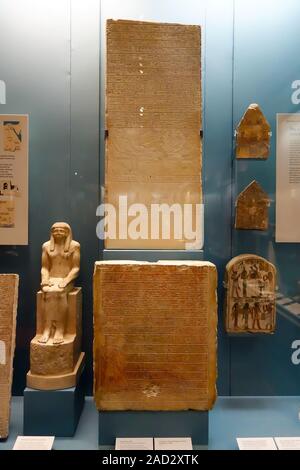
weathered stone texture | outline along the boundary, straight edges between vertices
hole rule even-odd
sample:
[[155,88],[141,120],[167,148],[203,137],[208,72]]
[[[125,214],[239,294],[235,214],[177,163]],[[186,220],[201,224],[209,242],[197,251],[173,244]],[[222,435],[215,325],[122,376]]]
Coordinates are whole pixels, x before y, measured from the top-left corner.
[[217,303],[216,294],[217,274],[215,265],[207,262],[179,261],[161,261],[156,263],[121,261],[117,262],[97,262],[95,266],[94,279],[94,394],[97,407],[102,410],[181,410],[189,409],[206,410],[213,406],[216,396],[216,363]]
[[16,321],[18,297],[18,292],[19,276],[15,274],[1,274],[0,277],[0,438],[7,438],[9,431],[10,405],[11,395],[11,390],[13,375],[13,360],[15,347],[16,327]]
[[225,313],[225,328],[227,332],[236,334],[248,332],[255,333],[273,333],[275,329],[276,319],[275,289],[276,287],[276,269],[274,265],[262,257],[250,254],[244,254],[234,258],[226,265],[225,279],[224,283],[226,290],[224,311]]
[[[183,204],[193,204],[193,220],[196,221],[196,204],[202,203],[202,186],[201,182],[202,158],[202,140],[200,134],[202,128],[201,77],[201,32],[199,26],[117,20],[108,20],[107,25],[106,128],[107,132],[106,147],[105,201],[115,206],[119,217],[119,196],[128,195],[128,205],[136,203],[144,204],[149,211],[151,204],[180,204],[183,212]],[[134,239],[128,238],[121,239],[118,225],[116,239],[110,238],[105,240],[106,248],[161,248],[184,249],[186,240],[174,236],[173,224],[170,238],[164,239],[161,235],[156,239],[152,238],[149,224],[148,238]]]

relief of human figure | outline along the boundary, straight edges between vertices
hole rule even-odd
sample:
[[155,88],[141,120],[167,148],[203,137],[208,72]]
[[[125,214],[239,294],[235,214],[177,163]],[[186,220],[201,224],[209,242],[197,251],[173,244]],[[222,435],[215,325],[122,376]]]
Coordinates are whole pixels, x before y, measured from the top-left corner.
[[[260,321],[261,319],[261,315],[260,306],[259,302],[255,302],[252,311],[253,323],[252,328],[253,326],[253,329],[261,329]],[[257,324],[257,328],[256,327]]]
[[268,272],[263,275],[264,284],[264,292],[266,296],[270,296],[268,295],[272,294],[273,276],[272,272]]
[[243,288],[241,276],[241,272],[240,274],[238,267],[237,269],[233,269],[231,276],[232,282],[232,297],[235,298],[241,298],[243,293]]
[[251,254],[241,254],[230,260],[227,264],[224,279],[224,285],[226,289],[226,296],[224,304],[225,308],[225,328],[228,333],[240,333],[247,331],[255,333],[272,333],[275,331],[276,317],[275,294],[276,282],[276,269],[274,265],[264,258]]
[[243,297],[247,297],[247,289],[248,283],[247,285],[248,274],[246,269],[244,265],[243,264],[243,269],[241,274],[243,290]]
[[50,240],[43,244],[42,252],[41,287],[43,294],[44,327],[42,335],[39,340],[40,343],[47,343],[52,336],[53,338],[53,344],[59,344],[64,342],[64,337],[67,320],[68,310],[68,295],[74,286],[74,280],[78,277],[80,266],[80,244],[72,239],[72,232],[70,227],[67,223],[57,222],[51,228]]
[[270,329],[273,322],[274,310],[274,305],[271,303],[267,303],[264,307],[264,313],[266,325],[267,330],[268,329]]
[[248,330],[249,326],[249,315],[250,317],[252,313],[250,307],[250,306],[248,302],[246,302],[243,307],[243,315],[244,325],[244,329]]
[[238,329],[239,311],[239,304],[236,302],[235,302],[232,308],[232,313],[233,325],[234,329]]
[[257,265],[253,264],[254,265],[250,265],[250,269],[249,278],[247,285],[247,297],[253,297],[251,298],[259,297],[260,295],[261,275],[261,274]]

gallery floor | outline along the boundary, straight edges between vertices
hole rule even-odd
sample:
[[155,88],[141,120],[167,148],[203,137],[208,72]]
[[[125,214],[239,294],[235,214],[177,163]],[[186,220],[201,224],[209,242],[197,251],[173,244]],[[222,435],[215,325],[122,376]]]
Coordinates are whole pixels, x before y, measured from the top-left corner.
[[[219,397],[214,408],[210,413],[209,423],[210,427],[210,436],[208,449],[237,449],[236,437],[252,437],[300,436],[300,423],[299,419],[300,405],[300,397]],[[92,398],[88,396],[75,436],[71,438],[56,438],[54,445],[55,450],[75,450],[97,449],[97,412]],[[22,434],[22,422],[23,416],[22,397],[14,397],[12,403],[12,410],[10,434],[8,441],[0,442],[0,450],[11,450],[17,436]]]

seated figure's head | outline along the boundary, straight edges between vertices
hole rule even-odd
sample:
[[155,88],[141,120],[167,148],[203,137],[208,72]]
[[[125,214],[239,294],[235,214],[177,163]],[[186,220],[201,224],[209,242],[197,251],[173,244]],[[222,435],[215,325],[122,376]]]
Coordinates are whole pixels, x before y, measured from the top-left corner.
[[54,251],[55,247],[55,244],[65,239],[64,252],[68,252],[70,248],[70,246],[72,239],[72,234],[71,227],[66,223],[62,222],[58,222],[53,224],[51,228],[50,247],[50,251]]

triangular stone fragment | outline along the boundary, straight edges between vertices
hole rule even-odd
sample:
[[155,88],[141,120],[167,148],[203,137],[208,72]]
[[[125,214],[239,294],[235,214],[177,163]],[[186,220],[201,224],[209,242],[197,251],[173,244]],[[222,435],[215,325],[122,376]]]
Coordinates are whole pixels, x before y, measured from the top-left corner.
[[237,127],[236,132],[236,157],[239,158],[267,159],[270,151],[270,143],[271,129],[269,124],[259,106],[260,105],[254,103],[249,106]]
[[262,230],[268,230],[268,208],[270,204],[270,200],[268,196],[258,183],[254,180],[238,195],[236,202],[236,208],[235,229]]

